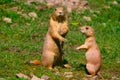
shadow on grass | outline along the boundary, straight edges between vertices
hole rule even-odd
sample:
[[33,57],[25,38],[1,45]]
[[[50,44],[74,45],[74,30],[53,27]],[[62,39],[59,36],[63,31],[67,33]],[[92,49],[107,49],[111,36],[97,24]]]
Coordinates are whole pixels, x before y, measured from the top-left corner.
[[89,74],[86,68],[86,65],[82,63],[80,63],[76,68],[77,71],[83,70],[84,71],[88,74]]

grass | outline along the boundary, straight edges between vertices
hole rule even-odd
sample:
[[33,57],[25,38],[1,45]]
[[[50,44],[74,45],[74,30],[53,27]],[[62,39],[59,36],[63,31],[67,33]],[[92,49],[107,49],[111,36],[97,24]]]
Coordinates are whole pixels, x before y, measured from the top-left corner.
[[[69,79],[64,77],[64,72],[73,72],[73,78],[71,79],[82,80],[82,79],[86,74],[85,67],[84,69],[85,61],[85,51],[81,50],[76,52],[75,48],[79,45],[84,43],[85,37],[79,31],[79,27],[84,25],[88,25],[92,26],[95,30],[95,36],[98,44],[100,48],[103,60],[103,63],[101,69],[101,73],[105,79],[109,80],[113,79],[114,80],[119,80],[120,78],[120,36],[119,38],[120,30],[120,1],[118,0],[118,5],[112,4],[113,0],[89,0],[90,9],[88,10],[79,11],[75,11],[70,14],[69,23],[69,28],[70,30],[66,38],[68,41],[64,46],[65,58],[72,67],[72,68],[68,69],[64,68],[58,68],[59,72],[60,75],[55,75],[54,71],[47,70],[45,67],[41,66],[37,66],[24,64],[24,62],[28,60],[41,59],[41,52],[44,39],[46,33],[48,29],[50,15],[54,9],[55,8],[49,9],[45,9],[41,11],[34,8],[40,4],[36,4],[28,5],[24,3],[24,0],[16,2],[12,0],[0,0],[0,52],[0,78],[5,78],[5,80],[25,80],[23,79],[18,79],[14,76],[18,73],[21,72],[28,75],[32,72],[37,76],[40,77],[43,75],[47,75],[50,76],[51,80],[71,80]],[[38,16],[39,17],[34,19],[28,16],[29,11],[30,12],[36,12]],[[8,17],[12,19],[12,23],[7,23],[3,21],[3,17]],[[87,21],[82,17],[85,16],[91,17],[91,21]],[[108,6],[111,8],[106,8],[104,7]],[[18,12],[20,12],[23,14],[18,14]],[[73,24],[73,23],[77,23],[78,24]]]

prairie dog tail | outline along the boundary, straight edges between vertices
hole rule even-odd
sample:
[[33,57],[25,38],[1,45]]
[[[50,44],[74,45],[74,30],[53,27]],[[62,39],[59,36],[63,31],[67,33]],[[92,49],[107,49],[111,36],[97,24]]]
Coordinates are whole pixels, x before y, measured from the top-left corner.
[[33,61],[28,61],[25,63],[29,64],[38,65],[42,65],[42,62],[38,60],[31,60]]

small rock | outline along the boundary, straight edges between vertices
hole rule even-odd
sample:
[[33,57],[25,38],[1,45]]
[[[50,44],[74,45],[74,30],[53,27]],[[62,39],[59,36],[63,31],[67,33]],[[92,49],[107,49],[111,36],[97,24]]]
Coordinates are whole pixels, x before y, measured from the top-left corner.
[[28,14],[30,17],[37,18],[37,14],[34,12],[31,12]]
[[100,11],[94,11],[98,14],[100,14]]
[[70,68],[72,67],[68,64],[64,64],[64,67],[66,68]]
[[71,72],[64,72],[64,76],[68,78],[69,78],[73,77],[73,73]]
[[85,77],[82,79],[84,80],[99,80],[98,76],[96,76],[89,78],[88,76],[87,78]]
[[112,4],[117,5],[119,3],[117,1],[113,1]]
[[31,79],[32,80],[43,80],[43,79],[36,77],[38,76],[33,75]]
[[106,26],[106,23],[102,23],[103,26]]
[[12,22],[11,18],[5,17],[4,16],[3,21],[4,21],[8,23],[12,23]]
[[110,9],[110,6],[103,6],[105,7],[103,8]]
[[113,76],[111,80],[120,80],[120,78],[116,77],[118,76]]
[[16,73],[16,77],[21,78],[29,79],[31,78],[26,75],[22,73],[18,73],[17,75]]
[[97,15],[93,14],[94,17],[97,17]]
[[91,78],[87,78],[85,77],[81,80],[99,80],[98,77],[99,76],[95,76]]
[[49,80],[51,78],[48,76],[44,75],[40,78],[44,80]]
[[83,16],[83,20],[84,19],[87,21],[91,21],[91,17]]

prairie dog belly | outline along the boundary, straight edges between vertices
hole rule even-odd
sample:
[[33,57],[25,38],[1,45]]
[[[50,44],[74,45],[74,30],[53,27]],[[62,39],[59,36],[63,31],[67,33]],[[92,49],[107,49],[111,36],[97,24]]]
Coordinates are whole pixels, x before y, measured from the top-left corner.
[[87,62],[95,64],[99,63],[101,60],[101,56],[97,50],[90,49],[90,51],[89,49],[86,53],[86,56]]
[[65,34],[68,32],[68,28],[66,24],[60,23],[58,23],[58,31],[60,35],[64,35]]
[[49,32],[46,36],[45,40],[44,44],[45,43],[43,46],[43,53],[42,51],[43,55],[45,52],[51,51],[49,52],[59,53],[59,47],[58,46],[49,34]]

